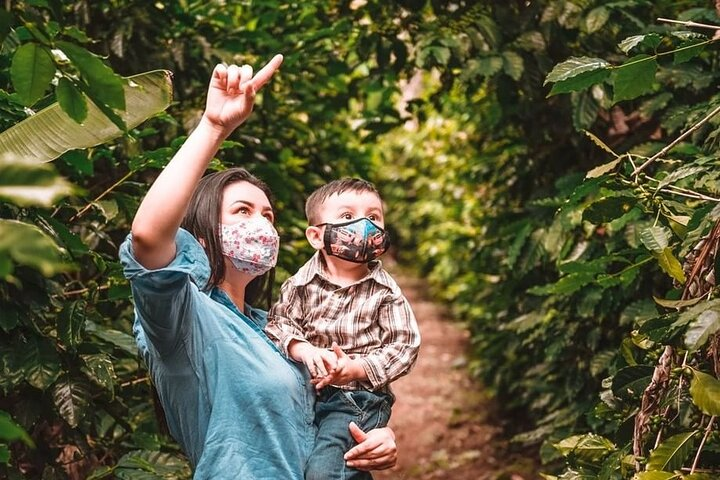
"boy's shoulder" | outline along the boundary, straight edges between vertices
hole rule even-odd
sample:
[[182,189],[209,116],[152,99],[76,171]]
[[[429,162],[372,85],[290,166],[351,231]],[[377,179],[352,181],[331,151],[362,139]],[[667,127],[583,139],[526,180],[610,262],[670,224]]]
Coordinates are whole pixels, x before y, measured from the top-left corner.
[[391,274],[384,269],[380,261],[375,261],[378,263],[372,267],[371,272],[371,277],[378,283],[384,286],[390,290],[393,295],[398,295],[403,294],[399,286]]
[[283,283],[283,287],[289,286],[298,287],[306,285],[312,281],[316,274],[320,273],[320,263],[318,254],[317,252],[291,276]]

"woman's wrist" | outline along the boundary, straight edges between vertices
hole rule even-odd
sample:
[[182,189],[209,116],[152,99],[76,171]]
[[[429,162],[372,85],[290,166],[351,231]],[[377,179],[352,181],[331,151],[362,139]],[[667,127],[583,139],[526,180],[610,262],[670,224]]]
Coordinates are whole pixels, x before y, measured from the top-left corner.
[[219,145],[229,136],[233,129],[228,129],[227,127],[212,120],[205,114],[203,114],[198,124],[193,133],[196,131],[206,136],[208,140],[215,142]]

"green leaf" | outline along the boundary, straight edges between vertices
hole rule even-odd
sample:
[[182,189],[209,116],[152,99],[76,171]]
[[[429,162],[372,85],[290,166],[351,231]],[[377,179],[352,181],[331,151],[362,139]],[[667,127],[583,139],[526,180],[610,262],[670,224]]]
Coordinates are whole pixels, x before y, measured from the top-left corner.
[[707,310],[700,314],[697,319],[690,324],[685,334],[685,344],[690,351],[695,351],[701,349],[708,341],[710,336],[714,334],[720,330],[720,313],[716,310]]
[[684,45],[681,47],[675,50],[673,58],[673,64],[678,65],[686,62],[699,55],[703,51],[705,46],[707,42],[699,39],[693,39],[688,45]]
[[650,92],[653,84],[658,66],[655,58],[644,54],[640,54],[630,59],[622,65],[614,68],[611,80],[614,88],[614,93],[613,102],[616,103],[620,101],[632,99],[644,94]]
[[505,73],[516,81],[520,80],[524,70],[524,61],[522,56],[517,53],[513,51],[506,51],[502,53],[503,64],[503,68]]
[[97,56],[81,46],[65,41],[58,41],[57,45],[67,56],[77,68],[82,76],[87,82],[87,86],[93,96],[112,108],[119,110],[125,110],[126,106],[125,97],[123,86],[125,82],[123,78],[118,75]]
[[83,369],[86,374],[94,383],[108,391],[113,397],[116,377],[112,361],[108,355],[102,354],[81,355],[86,368]]
[[69,377],[65,376],[56,383],[53,389],[52,396],[55,407],[62,418],[73,428],[77,427],[80,421],[88,412],[88,407],[91,402],[91,395],[87,385]]
[[86,331],[111,344],[132,356],[136,356],[138,352],[137,345],[133,337],[122,332],[100,326],[91,321],[86,321]]
[[4,42],[8,35],[11,31],[14,20],[14,17],[11,13],[4,9],[0,9],[0,45]]
[[661,253],[668,247],[670,238],[672,237],[672,233],[667,227],[661,226],[653,226],[644,229],[641,231],[640,236],[641,241],[646,248],[652,252]]
[[80,90],[67,78],[63,77],[57,82],[56,95],[60,106],[65,113],[76,122],[80,124],[87,118],[88,110],[87,101]]
[[0,156],[0,199],[21,206],[31,206],[36,205],[48,207],[54,205],[57,200],[72,193],[72,186],[60,176],[51,165],[45,165],[22,160],[12,161]]
[[685,283],[686,279],[682,266],[672,252],[671,248],[666,248],[661,252],[653,252],[653,256],[656,258],[661,269],[674,279],[683,284]]
[[[88,115],[83,125],[78,124],[61,109],[60,105],[56,103],[29,118],[0,133],[0,155],[12,162],[22,158],[39,162],[51,161],[68,150],[87,148],[107,142],[123,133],[95,104],[88,104]],[[125,86],[125,96],[128,110],[121,115],[128,128],[133,128],[149,117],[162,111],[168,107],[172,98],[171,73],[164,70],[160,70],[129,77],[129,84]]]
[[714,377],[705,373],[693,369],[693,378],[691,382],[690,391],[693,403],[702,411],[707,415],[716,416],[720,415],[720,381]]
[[578,458],[586,461],[595,462],[600,460],[616,449],[616,446],[609,440],[601,436],[590,433],[588,434],[571,436],[553,445],[562,455],[566,457],[572,454]]
[[64,261],[61,251],[54,241],[36,226],[15,220],[0,219],[0,257],[10,257],[15,263],[35,268],[48,277],[60,272],[72,270],[72,266]]
[[73,352],[80,342],[86,317],[86,312],[87,304],[82,300],[78,300],[66,304],[57,319],[57,326],[58,338],[64,345]]
[[613,378],[611,388],[615,396],[623,398],[638,397],[645,389],[650,384],[654,370],[653,366],[641,365],[624,367],[618,371]]
[[599,177],[608,173],[615,169],[622,159],[618,158],[614,160],[594,168],[586,173],[586,178],[594,178]]
[[33,43],[27,43],[17,49],[13,57],[10,72],[14,88],[23,103],[27,106],[31,106],[41,98],[48,88],[55,74],[56,68],[52,58],[46,47]]
[[601,6],[593,9],[588,14],[585,19],[585,26],[588,33],[593,33],[601,29],[606,23],[610,16],[610,11],[605,7]]
[[[614,157],[619,160],[621,157],[616,153],[608,146],[601,140],[599,138],[589,131],[585,130],[584,133],[593,143]],[[588,178],[593,178],[592,176]]]
[[7,412],[0,410],[0,439],[8,442],[21,441],[32,448],[36,448],[32,439],[25,430],[14,422],[12,418]]
[[129,480],[165,478],[189,478],[191,474],[190,468],[187,462],[184,458],[167,453],[146,451],[136,451],[128,453],[121,458],[118,462],[114,473],[117,478],[121,480]]
[[578,57],[571,57],[571,58],[555,66],[545,79],[544,85],[550,83],[554,84],[548,96],[575,91],[581,90],[605,80],[610,74],[610,64],[606,61],[600,58]]
[[530,288],[527,292],[534,295],[569,295],[579,290],[594,281],[595,275],[593,272],[583,272],[579,273],[574,273],[564,276],[554,283],[541,286],[537,286]]
[[611,197],[604,197],[593,203],[583,211],[582,219],[594,224],[600,224],[609,222],[622,216],[632,209],[637,202],[636,197],[622,196],[615,196]]
[[679,480],[683,478],[680,473],[675,473],[659,471],[651,471],[649,472],[640,472],[635,474],[632,480]]
[[654,32],[649,34],[641,35],[637,35],[625,38],[624,40],[620,42],[618,46],[620,50],[627,54],[635,47],[642,44],[654,49],[661,43],[662,37]]
[[654,301],[658,304],[666,308],[672,308],[679,309],[697,304],[705,298],[703,297],[699,297],[686,300],[673,300],[663,299],[653,296]]
[[61,373],[60,359],[55,349],[55,345],[45,338],[30,337],[22,347],[20,354],[20,359],[26,381],[32,386],[41,390],[47,389],[58,378]]
[[675,435],[666,440],[650,453],[647,464],[646,470],[673,471],[681,468],[693,449],[695,432],[688,432]]

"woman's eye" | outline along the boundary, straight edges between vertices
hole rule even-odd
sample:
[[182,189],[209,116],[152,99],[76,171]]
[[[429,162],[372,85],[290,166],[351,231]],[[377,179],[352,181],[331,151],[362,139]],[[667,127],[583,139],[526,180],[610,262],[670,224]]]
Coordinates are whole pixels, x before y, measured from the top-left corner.
[[249,208],[245,207],[241,207],[238,211],[239,213],[244,215],[248,215],[250,212]]
[[274,223],[274,219],[272,215],[270,214],[264,214],[266,215],[262,215],[271,223]]

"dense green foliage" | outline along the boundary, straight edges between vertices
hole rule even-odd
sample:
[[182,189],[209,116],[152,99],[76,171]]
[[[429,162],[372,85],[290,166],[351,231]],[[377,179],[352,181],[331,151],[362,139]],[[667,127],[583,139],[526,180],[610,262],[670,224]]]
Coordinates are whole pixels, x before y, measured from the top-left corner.
[[[286,55],[281,73],[263,91],[251,120],[227,141],[212,168],[243,164],[268,182],[275,193],[283,244],[279,281],[304,262],[302,204],[306,193],[327,179],[352,174],[379,179],[402,256],[418,267],[470,328],[473,341],[471,367],[501,399],[518,442],[539,445],[548,470],[565,468],[562,478],[618,478],[663,479],[718,474],[720,443],[717,433],[720,307],[712,298],[718,235],[718,115],[693,128],[717,106],[718,54],[711,30],[659,23],[657,17],[720,24],[710,2],[556,0],[488,2],[426,0],[329,2],[97,1],[26,0],[0,11],[0,130],[6,130],[48,105],[80,122],[102,121],[89,116],[99,108],[104,122],[125,136],[100,146],[67,152],[50,164],[7,156],[6,136],[0,142],[0,476],[58,478],[186,478],[188,464],[155,424],[147,374],[139,363],[131,336],[132,308],[115,252],[149,183],[170,158],[200,114],[209,73],[218,61],[259,65],[278,51]],[[141,119],[126,77],[157,69],[173,71],[174,101],[167,112],[133,128]],[[61,139],[64,132],[40,127],[34,115],[24,138]],[[692,133],[668,151],[661,149],[692,127]]]
[[656,17],[720,24],[714,6],[699,2],[547,1],[485,5],[439,19],[435,43],[443,53],[419,100],[418,121],[385,138],[377,161],[394,166],[383,170],[394,223],[405,242],[403,250],[436,285],[436,290],[468,324],[473,336],[473,367],[508,409],[527,422],[514,438],[522,443],[541,444],[543,460],[568,465],[561,478],[632,478],[678,478],[691,472],[718,475],[720,442],[717,431],[720,316],[713,294],[717,230],[707,238],[718,218],[718,141],[720,118],[713,117],[668,151],[660,150],[717,107],[718,57],[712,31],[658,23]]

